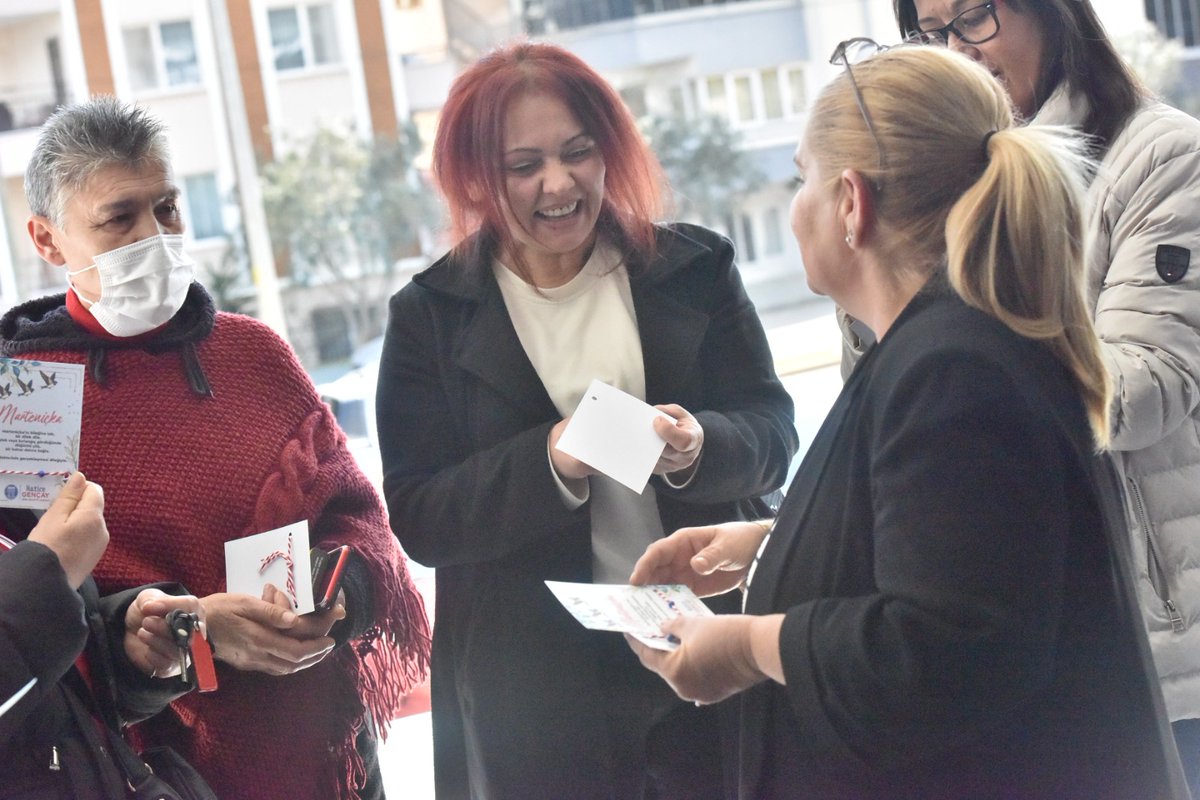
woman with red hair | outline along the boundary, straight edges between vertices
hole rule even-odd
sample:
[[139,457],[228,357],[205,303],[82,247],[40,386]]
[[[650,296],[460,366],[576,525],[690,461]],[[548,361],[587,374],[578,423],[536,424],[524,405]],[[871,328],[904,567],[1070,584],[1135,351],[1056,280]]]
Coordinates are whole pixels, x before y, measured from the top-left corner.
[[[646,545],[679,527],[758,515],[751,500],[781,487],[796,446],[792,402],[775,375],[762,326],[743,288],[728,239],[690,224],[661,224],[661,171],[615,91],[580,59],[558,46],[522,42],[489,53],[456,80],[444,109],[434,148],[434,175],[448,205],[456,243],[450,252],[392,298],[377,393],[385,495],[394,529],[411,557],[438,570],[432,682],[436,784],[439,798],[717,798],[724,793],[716,709],[682,702],[644,672],[619,637],[588,632],[573,619],[544,585],[545,579],[624,584]],[[666,445],[647,490],[637,494],[554,447],[589,383],[596,378],[647,401],[671,417],[654,422]]]

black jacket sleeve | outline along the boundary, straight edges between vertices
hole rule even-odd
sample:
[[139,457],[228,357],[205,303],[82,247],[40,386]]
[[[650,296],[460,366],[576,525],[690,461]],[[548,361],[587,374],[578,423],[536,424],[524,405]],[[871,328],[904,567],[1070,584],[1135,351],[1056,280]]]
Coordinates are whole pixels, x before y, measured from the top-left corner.
[[0,705],[12,697],[32,679],[37,678],[37,684],[0,718],[0,747],[20,728],[24,720],[54,688],[83,649],[88,635],[82,598],[68,584],[66,575],[53,551],[39,543],[24,541],[8,552],[0,552]]
[[176,583],[160,583],[137,587],[94,599],[94,585],[89,582],[80,589],[89,608],[88,621],[94,638],[89,648],[93,682],[105,681],[110,696],[116,699],[117,723],[132,724],[158,713],[171,701],[191,690],[195,684],[185,684],[180,678],[168,679],[152,678],[146,675],[129,660],[124,646],[126,614],[130,605],[143,590],[154,588],[171,595],[182,595],[187,593],[184,587]]

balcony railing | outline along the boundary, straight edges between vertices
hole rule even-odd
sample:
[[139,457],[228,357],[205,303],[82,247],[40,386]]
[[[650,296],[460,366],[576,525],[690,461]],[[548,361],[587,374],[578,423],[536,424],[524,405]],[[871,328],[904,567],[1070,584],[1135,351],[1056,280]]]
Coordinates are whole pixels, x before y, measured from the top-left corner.
[[585,0],[526,0],[524,13],[526,27],[531,36],[573,29],[606,22],[648,15],[712,6],[727,5],[747,0]]
[[59,103],[55,98],[54,90],[49,87],[39,90],[24,86],[0,85],[0,132],[19,129],[40,127],[53,112]]

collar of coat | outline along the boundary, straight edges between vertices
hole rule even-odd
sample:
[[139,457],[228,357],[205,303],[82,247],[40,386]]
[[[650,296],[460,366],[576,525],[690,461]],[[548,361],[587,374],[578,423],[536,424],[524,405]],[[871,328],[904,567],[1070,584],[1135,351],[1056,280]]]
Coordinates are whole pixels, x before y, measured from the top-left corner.
[[116,340],[94,336],[72,319],[66,305],[65,293],[46,296],[16,306],[0,317],[0,355],[18,358],[28,353],[56,350],[88,353],[88,371],[98,384],[105,385],[107,378],[106,355],[109,350],[143,349],[154,354],[177,350],[181,353],[182,367],[192,390],[198,396],[214,396],[199,359],[196,345],[213,333],[216,311],[212,298],[199,283],[193,282],[180,310],[148,341],[141,337],[135,337],[131,340]]

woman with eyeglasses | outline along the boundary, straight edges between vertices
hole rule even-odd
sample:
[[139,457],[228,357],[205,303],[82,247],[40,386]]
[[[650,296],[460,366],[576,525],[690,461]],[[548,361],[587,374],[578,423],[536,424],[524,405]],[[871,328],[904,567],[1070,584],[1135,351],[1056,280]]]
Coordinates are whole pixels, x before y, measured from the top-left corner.
[[744,614],[680,619],[663,627],[680,642],[670,653],[630,644],[683,698],[709,704],[741,692],[740,791],[741,798],[846,798],[1150,800],[1187,797],[1137,608],[1120,504],[1109,459],[1097,453],[1109,442],[1110,386],[1082,292],[1083,145],[1064,129],[1016,127],[1007,95],[988,70],[944,49],[903,46],[854,63],[818,97],[796,157],[801,184],[791,209],[809,284],[866,323],[879,341],[855,368],[799,469],[771,532],[743,523],[683,529],[652,545],[635,567],[634,584],[686,582],[704,596],[746,586]]
[[1110,444],[1122,479],[1145,623],[1192,792],[1200,794],[1200,263],[1200,122],[1150,97],[1116,52],[1088,0],[1002,0],[981,4],[968,0],[894,0],[901,34],[945,45],[980,62],[1003,81],[1022,119],[1034,125],[1069,124],[1092,137],[1092,155],[1102,163],[1088,191],[1086,289],[1104,359],[1115,388]]

